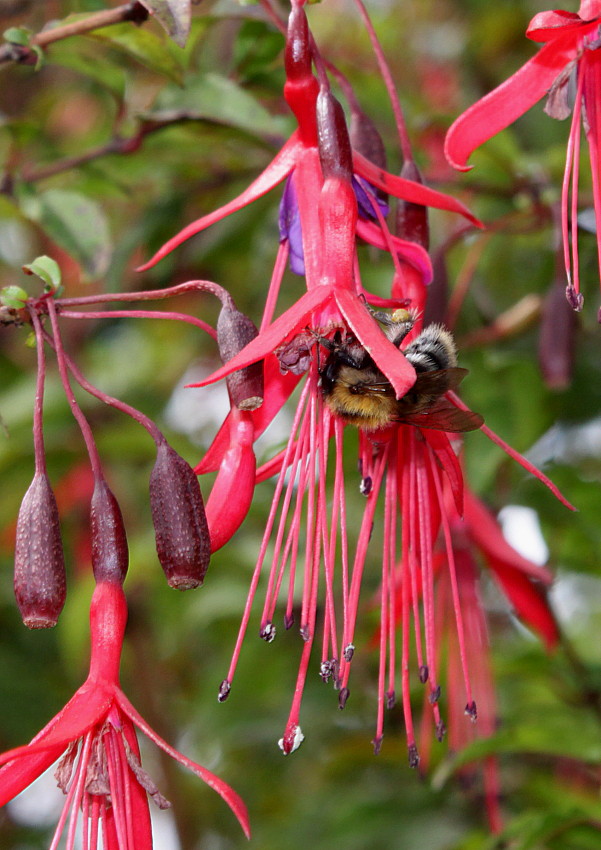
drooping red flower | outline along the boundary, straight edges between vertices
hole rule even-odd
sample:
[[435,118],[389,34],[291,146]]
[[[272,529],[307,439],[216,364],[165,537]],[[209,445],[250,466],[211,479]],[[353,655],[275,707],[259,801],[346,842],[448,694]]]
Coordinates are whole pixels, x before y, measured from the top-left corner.
[[[310,227],[304,219],[299,230],[296,207],[305,208],[315,205],[324,182],[318,145],[323,149],[324,137],[319,138],[317,103],[320,86],[312,71],[313,56],[315,50],[303,5],[295,0],[289,19],[285,53],[286,84],[283,92],[299,126],[268,166],[239,196],[218,209],[191,223],[166,243],[139,271],[148,269],[189,238],[261,197],[288,178],[280,215],[281,238],[286,250],[291,247],[293,266],[298,271],[302,261],[308,281],[319,277],[322,244],[318,227]],[[403,261],[417,268],[428,284],[431,277],[431,265],[427,252],[418,244],[392,235],[375,212],[368,214],[369,205],[378,202],[365,196],[365,188],[370,187],[414,203],[459,213],[475,224],[480,223],[462,203],[451,197],[414,181],[398,177],[373,164],[357,151],[352,151],[352,169],[355,176],[355,190],[359,193],[365,213],[354,217],[352,233],[377,247],[392,246]],[[301,240],[303,257],[298,257]]]
[[[264,405],[248,414],[256,438],[298,387],[300,393],[287,447],[257,472],[257,481],[278,475],[274,496],[231,663],[220,690],[220,701],[228,698],[263,568],[270,573],[258,633],[268,643],[275,638],[274,614],[279,598],[285,597],[284,625],[289,630],[295,621],[295,586],[302,587],[299,628],[303,643],[292,707],[280,745],[285,754],[294,751],[304,739],[300,724],[301,701],[313,646],[318,634],[318,602],[323,589],[324,624],[320,632],[322,678],[335,684],[341,709],[346,705],[360,598],[370,541],[379,503],[383,514],[382,550],[377,557],[382,569],[381,656],[378,719],[374,745],[377,751],[382,741],[384,708],[395,700],[395,678],[399,669],[411,765],[419,761],[409,699],[411,642],[416,640],[419,677],[427,687],[437,729],[441,732],[434,597],[434,546],[446,512],[444,489],[446,480],[460,514],[463,509],[463,477],[450,433],[454,430],[450,412],[447,429],[430,430],[425,420],[415,425],[392,423],[390,428],[360,432],[360,490],[367,499],[356,534],[347,525],[347,495],[343,462],[345,423],[325,404],[321,385],[324,353],[338,337],[366,351],[399,400],[412,388],[416,377],[413,365],[382,331],[367,305],[412,307],[414,317],[422,311],[426,288],[424,276],[396,273],[390,302],[375,299],[362,289],[356,250],[358,204],[353,185],[353,160],[341,111],[327,87],[321,87],[315,101],[316,151],[303,160],[312,190],[304,193],[296,186],[307,290],[294,305],[273,321],[275,298],[271,289],[258,336],[215,373],[195,386],[204,386],[262,359],[265,366]],[[242,423],[238,415],[231,414],[196,471],[202,473],[220,469],[221,511],[210,512],[211,535],[221,539],[220,524],[229,524],[227,507],[237,511],[236,470],[222,476],[223,464]],[[401,562],[401,664],[396,665],[396,565]],[[551,484],[483,425],[483,431],[546,483]],[[444,402],[451,409],[466,409],[450,392]],[[313,100],[314,84],[307,81],[306,100]],[[421,330],[421,318],[415,319],[415,332]]]
[[66,705],[29,744],[3,753],[0,758],[0,804],[4,805],[29,785],[59,758],[56,774],[58,784],[67,797],[51,846],[54,850],[66,829],[66,850],[74,850],[77,824],[81,814],[85,846],[95,850],[101,846],[108,850],[152,850],[153,845],[148,800],[149,795],[161,809],[170,805],[141,766],[136,727],[166,753],[200,777],[226,801],[238,819],[245,833],[249,837],[248,817],[243,801],[226,783],[170,746],[143,719],[121,690],[119,684],[119,669],[124,630],[127,617],[127,606],[121,584],[113,581],[102,581],[97,584],[92,600],[90,613],[91,635],[91,660],[88,678]]
[[[549,650],[556,646],[559,636],[557,624],[544,592],[553,580],[552,572],[522,556],[507,542],[496,519],[467,487],[464,493],[464,517],[458,514],[450,490],[445,488],[446,511],[435,553],[436,596],[435,605],[435,625],[439,638],[439,648],[445,645],[447,694],[446,703],[446,727],[450,752],[459,753],[474,740],[493,736],[498,724],[485,606],[482,600],[479,563],[487,567],[519,618],[536,632]],[[497,833],[501,827],[498,766],[494,756],[486,756],[482,764],[485,804],[491,829]],[[420,741],[421,754],[427,766],[431,747],[431,712],[425,710],[422,719]],[[464,764],[459,770],[468,780],[473,772],[472,765]],[[465,715],[474,722],[467,724]]]
[[[568,143],[565,172],[562,189],[562,227],[567,284],[566,295],[574,309],[582,309],[583,298],[580,289],[577,236],[578,181],[581,129],[583,124],[589,148],[600,268],[601,264],[601,174],[600,168],[601,118],[601,0],[582,0],[578,13],[556,10],[539,13],[530,22],[526,35],[533,40],[544,44],[537,54],[507,80],[467,110],[453,123],[446,137],[445,150],[447,158],[455,168],[468,171],[467,160],[476,148],[513,122],[544,96],[549,95],[545,111],[552,117],[564,119],[572,112],[572,122]],[[571,103],[573,85],[575,94],[573,109]]]

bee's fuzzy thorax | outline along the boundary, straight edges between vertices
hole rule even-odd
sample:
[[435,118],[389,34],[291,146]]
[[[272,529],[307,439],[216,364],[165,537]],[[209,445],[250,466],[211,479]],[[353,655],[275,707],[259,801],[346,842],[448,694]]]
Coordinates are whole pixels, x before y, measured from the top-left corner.
[[429,371],[453,368],[457,365],[457,355],[455,343],[450,333],[442,324],[432,324],[425,328],[415,340],[407,346],[403,353],[416,369],[418,371]]

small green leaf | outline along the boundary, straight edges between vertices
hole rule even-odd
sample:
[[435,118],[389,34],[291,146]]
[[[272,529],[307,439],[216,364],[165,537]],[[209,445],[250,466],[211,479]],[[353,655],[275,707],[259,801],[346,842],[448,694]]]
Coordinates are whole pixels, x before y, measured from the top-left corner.
[[3,36],[7,42],[24,46],[29,46],[31,38],[33,34],[32,31],[24,27],[12,27],[4,31]]
[[22,212],[26,217],[40,225],[50,238],[72,255],[82,266],[89,278],[97,278],[106,272],[110,263],[112,252],[112,245],[107,220],[98,204],[80,193],[68,190],[54,189],[34,194],[21,187],[19,200]]
[[191,21],[191,0],[139,0],[142,4],[161,25],[177,45],[184,48],[190,31]]
[[49,292],[58,290],[61,285],[61,271],[56,261],[52,258],[45,255],[36,258],[33,262],[22,267],[24,272],[31,275],[36,275],[44,281],[45,285],[45,291]]
[[28,299],[28,295],[26,291],[20,287],[15,285],[0,288],[0,302],[3,306],[15,309],[22,309]]
[[180,67],[168,50],[163,38],[149,30],[133,27],[129,24],[120,24],[102,30],[98,30],[91,34],[91,38],[108,43],[130,55],[151,70],[161,73],[178,83],[182,84],[182,72]]
[[32,45],[32,49],[34,52],[37,58],[36,62],[34,66],[34,70],[39,70],[43,65],[45,61],[45,56],[44,52],[40,46],[36,45]]

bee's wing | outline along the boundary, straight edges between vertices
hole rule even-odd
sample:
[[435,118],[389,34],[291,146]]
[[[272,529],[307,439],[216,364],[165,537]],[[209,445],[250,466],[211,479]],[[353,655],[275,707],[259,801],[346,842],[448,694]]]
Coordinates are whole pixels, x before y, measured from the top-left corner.
[[395,394],[394,389],[388,380],[381,381],[361,382],[357,384],[352,384],[346,381],[340,381],[349,388],[352,387],[355,394],[360,395],[374,395],[395,398]]
[[460,367],[453,367],[448,369],[418,372],[415,384],[410,390],[414,392],[427,394],[440,395],[449,390],[457,388],[460,383],[468,373],[468,370]]
[[[420,427],[451,432],[463,432],[479,429],[484,421],[481,415],[471,411],[466,411],[458,409],[450,402],[442,398],[425,412],[401,414],[396,421]],[[464,372],[467,370],[458,370]]]
[[[434,370],[422,372],[418,372],[415,384],[410,388],[409,393],[414,394],[441,395],[449,390],[455,389],[467,374],[467,369],[456,367],[443,370]],[[394,389],[388,380],[363,382],[355,386],[356,393],[360,388],[360,393],[367,395],[371,394],[380,396],[395,397]]]

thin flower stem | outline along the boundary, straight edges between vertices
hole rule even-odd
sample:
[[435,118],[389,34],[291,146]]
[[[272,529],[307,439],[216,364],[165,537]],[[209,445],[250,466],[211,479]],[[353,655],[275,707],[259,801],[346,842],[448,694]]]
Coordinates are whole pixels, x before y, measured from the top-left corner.
[[367,31],[378,63],[379,68],[387,90],[394,116],[404,161],[408,162],[413,160],[412,150],[405,120],[397,95],[392,75],[374,28],[362,0],[354,0]]
[[216,296],[223,305],[233,309],[234,303],[229,293],[225,289],[215,282],[206,280],[191,280],[174,286],[161,289],[121,293],[98,293],[94,295],[60,299],[56,302],[60,313],[63,307],[102,303],[159,300],[192,292],[208,292]]
[[35,464],[36,474],[46,474],[46,465],[43,432],[43,407],[46,367],[44,348],[43,331],[38,315],[32,306],[28,305],[28,309],[33,325],[36,338],[37,367],[36,390],[33,414],[33,429]]
[[[73,361],[64,353],[64,359],[69,370],[79,385],[89,393],[103,402],[115,408],[128,415],[136,421],[146,429],[156,444],[158,445],[165,441],[164,435],[152,420],[136,409],[126,403],[104,393],[87,381]],[[45,331],[43,331],[44,338],[53,349],[55,349],[54,339]]]
[[54,299],[48,299],[48,311],[52,328],[55,351],[60,375],[64,390],[73,415],[78,424],[85,442],[95,479],[102,481],[103,477],[101,462],[91,428],[75,398],[69,379],[65,353],[62,343]]
[[62,318],[81,319],[99,319],[132,318],[164,319],[169,320],[182,321],[194,325],[207,333],[215,340],[217,336],[216,330],[207,323],[202,320],[187,314],[169,311],[118,310],[112,311],[65,311],[61,310],[60,314]]
[[474,244],[469,247],[464,261],[457,277],[455,285],[449,299],[446,322],[447,326],[452,330],[456,324],[461,308],[469,290],[470,285],[479,265],[481,257],[491,238],[491,234],[487,233],[479,237]]
[[274,26],[285,36],[287,35],[287,27],[285,22],[280,17],[274,9],[269,1],[270,0],[259,0],[260,5],[262,6],[267,16]]
[[376,198],[370,190],[365,190],[383,234],[387,247],[387,249],[391,257],[396,275],[402,278],[402,270],[398,255],[393,243],[392,236],[385,218]]

